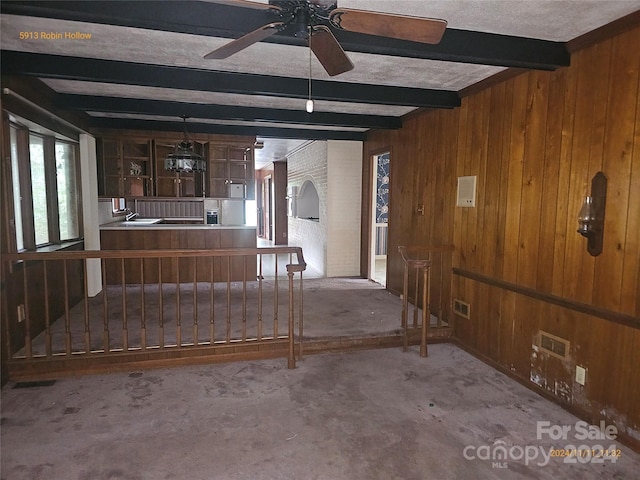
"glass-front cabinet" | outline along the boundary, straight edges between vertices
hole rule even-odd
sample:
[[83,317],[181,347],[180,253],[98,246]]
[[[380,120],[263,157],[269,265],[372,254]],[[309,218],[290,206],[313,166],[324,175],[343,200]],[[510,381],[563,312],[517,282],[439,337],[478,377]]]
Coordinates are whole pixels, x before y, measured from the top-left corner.
[[252,146],[240,145],[236,146],[224,145],[210,145],[209,191],[211,197],[222,198],[236,198],[255,199],[254,185],[255,171]]
[[204,158],[206,166],[206,172],[176,172],[165,169],[165,160],[169,154],[173,153],[181,138],[167,135],[166,137],[147,138],[141,137],[118,137],[105,136],[97,139],[99,195],[113,198],[150,196],[163,197],[198,197],[255,199],[255,178],[254,147],[255,138],[226,136],[219,138],[213,135],[192,141],[194,151]]
[[121,139],[101,138],[98,143],[99,177],[103,180],[99,182],[99,195],[112,197],[135,196],[153,195],[151,141],[148,139]]

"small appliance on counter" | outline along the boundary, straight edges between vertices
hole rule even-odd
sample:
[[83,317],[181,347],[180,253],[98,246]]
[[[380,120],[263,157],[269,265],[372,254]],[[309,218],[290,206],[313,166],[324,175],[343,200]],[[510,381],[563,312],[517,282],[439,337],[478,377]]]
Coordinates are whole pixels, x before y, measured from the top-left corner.
[[215,225],[219,224],[219,216],[217,208],[212,210],[207,210],[206,215],[206,223],[210,225]]

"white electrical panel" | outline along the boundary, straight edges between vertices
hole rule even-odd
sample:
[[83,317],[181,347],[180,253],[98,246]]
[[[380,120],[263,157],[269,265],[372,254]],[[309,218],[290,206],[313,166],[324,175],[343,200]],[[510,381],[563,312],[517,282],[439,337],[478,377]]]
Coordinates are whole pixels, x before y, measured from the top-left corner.
[[458,177],[457,192],[457,201],[456,205],[459,207],[475,207],[476,189],[476,176],[464,176]]

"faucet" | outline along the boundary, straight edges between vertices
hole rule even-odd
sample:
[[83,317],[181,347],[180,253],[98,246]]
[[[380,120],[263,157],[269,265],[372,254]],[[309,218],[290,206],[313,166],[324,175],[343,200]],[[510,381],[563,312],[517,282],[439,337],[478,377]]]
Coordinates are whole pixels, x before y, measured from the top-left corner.
[[129,209],[127,209],[128,211],[127,215],[126,213],[125,221],[131,221],[140,215],[136,212],[133,212]]

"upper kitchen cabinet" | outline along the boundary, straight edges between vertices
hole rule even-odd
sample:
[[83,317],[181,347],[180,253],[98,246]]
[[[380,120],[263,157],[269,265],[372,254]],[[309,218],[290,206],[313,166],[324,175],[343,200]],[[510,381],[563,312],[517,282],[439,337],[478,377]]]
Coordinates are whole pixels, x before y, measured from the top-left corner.
[[[205,196],[205,181],[207,172],[177,172],[165,170],[165,160],[169,154],[174,153],[176,142],[165,139],[154,140],[154,151],[156,175],[156,196],[161,197],[200,197]],[[192,142],[194,151],[203,157],[207,162],[208,154],[208,144],[200,142]]]
[[100,138],[98,142],[98,156],[99,194],[103,196],[118,197],[144,196],[153,194],[152,167],[151,142],[149,139],[128,139]]
[[233,145],[211,144],[210,151],[208,176],[209,184],[209,196],[216,198],[234,198],[255,199],[255,169],[252,144],[244,145]]
[[165,170],[165,158],[175,151],[176,145],[183,139],[179,132],[155,132],[112,130],[106,129],[93,132],[97,139],[99,187],[99,195],[111,197],[136,197],[140,196],[173,197],[198,197],[255,199],[254,149],[255,137],[249,136],[214,135],[201,134],[191,136],[190,141],[195,152],[204,158],[206,166],[206,172],[178,172]]

